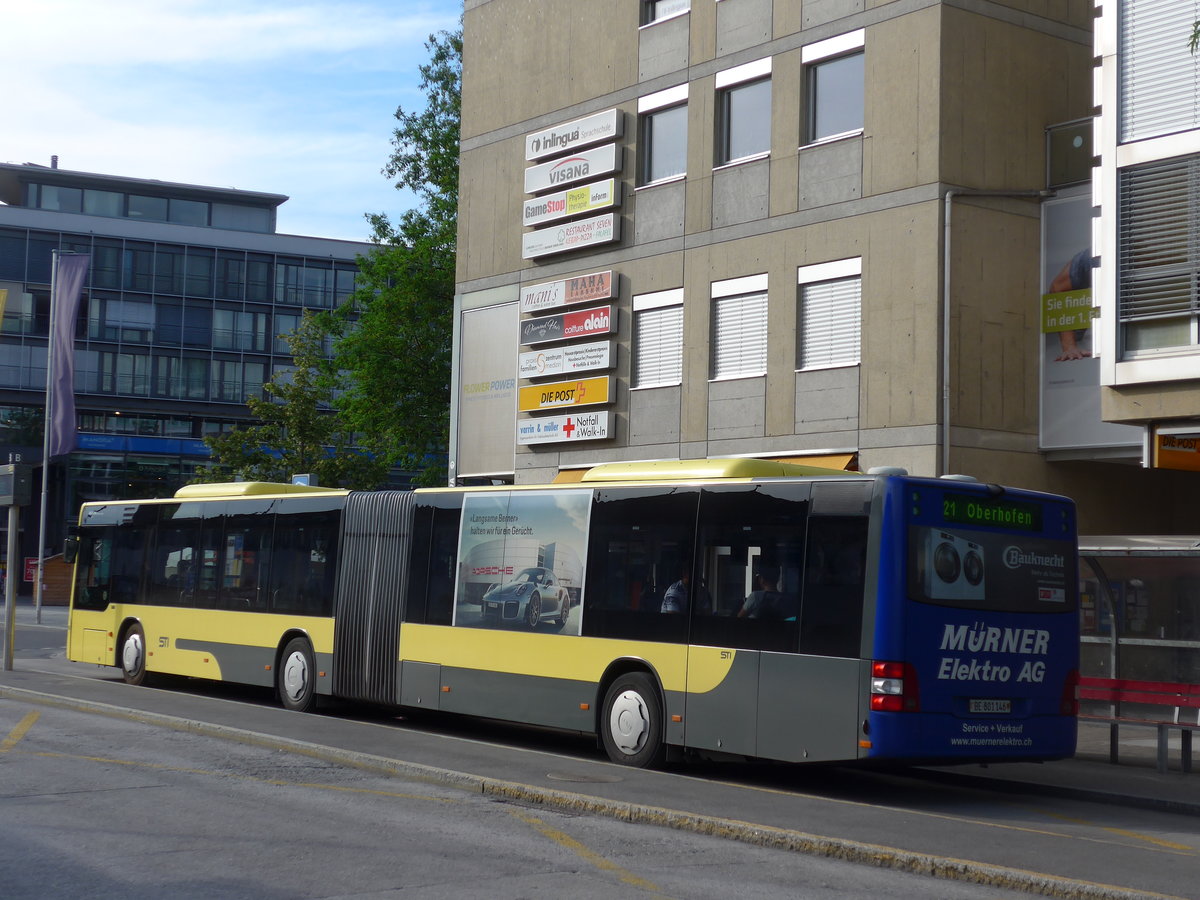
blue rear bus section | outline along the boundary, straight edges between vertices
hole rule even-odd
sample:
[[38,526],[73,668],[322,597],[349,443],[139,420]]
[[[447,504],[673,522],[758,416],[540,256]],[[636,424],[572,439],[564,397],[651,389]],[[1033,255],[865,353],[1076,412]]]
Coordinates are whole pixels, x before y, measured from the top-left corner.
[[868,712],[869,757],[919,761],[1046,760],[1073,756],[1076,738],[1076,685],[1079,662],[1077,530],[1075,505],[1067,498],[976,483],[896,478],[884,489],[880,560],[887,560],[878,582],[873,659],[905,664],[904,710]]

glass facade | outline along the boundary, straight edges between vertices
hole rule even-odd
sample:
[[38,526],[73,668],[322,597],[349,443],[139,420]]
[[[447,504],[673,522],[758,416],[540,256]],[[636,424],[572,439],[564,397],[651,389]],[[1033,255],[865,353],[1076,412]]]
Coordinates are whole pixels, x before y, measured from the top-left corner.
[[279,336],[295,330],[304,309],[328,309],[345,300],[354,289],[357,267],[348,262],[193,246],[0,228],[0,290],[8,290],[0,332],[4,363],[0,363],[0,389],[30,390],[44,386],[45,346],[49,323],[50,251],[67,248],[93,254],[77,325],[76,372],[77,405],[87,405],[89,396],[161,398],[244,404],[247,394],[261,395],[261,386],[278,366],[290,363],[289,347]]

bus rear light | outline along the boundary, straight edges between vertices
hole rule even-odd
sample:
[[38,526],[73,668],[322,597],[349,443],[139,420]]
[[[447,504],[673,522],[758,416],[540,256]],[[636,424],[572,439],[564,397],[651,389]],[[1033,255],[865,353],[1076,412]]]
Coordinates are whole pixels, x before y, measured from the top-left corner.
[[1060,704],[1060,714],[1067,716],[1077,716],[1079,712],[1079,686],[1080,674],[1078,669],[1072,669],[1068,673],[1064,683]]
[[909,711],[919,711],[920,707],[916,672],[910,663],[886,661],[873,661],[872,668],[870,707],[872,711],[902,712]]

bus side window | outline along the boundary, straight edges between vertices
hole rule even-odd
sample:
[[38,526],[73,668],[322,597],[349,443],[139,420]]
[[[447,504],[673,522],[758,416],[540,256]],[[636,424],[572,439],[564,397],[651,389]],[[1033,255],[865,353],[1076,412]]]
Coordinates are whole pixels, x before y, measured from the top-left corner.
[[702,566],[701,584],[707,587],[713,598],[711,612],[698,603],[693,624],[692,643],[780,652],[797,652],[798,643],[797,615],[803,550],[802,536],[808,511],[808,484],[772,484],[713,486],[705,489],[701,499],[698,555]]
[[869,519],[865,517],[836,517],[814,516],[809,521],[804,584],[801,613],[800,649],[802,653],[853,658],[859,656],[865,577],[866,548]]
[[663,601],[668,588],[679,580],[682,572],[691,570],[697,493],[694,489],[653,487],[599,490],[594,493],[585,585],[582,634],[603,637],[680,642],[687,641],[689,616],[686,609],[676,612],[664,611]]
[[276,514],[275,533],[276,539],[273,563],[270,569],[270,611],[313,616],[328,616],[332,614],[336,560],[336,549],[341,509],[329,509],[317,511],[301,510]]
[[438,509],[435,514],[430,557],[428,590],[425,623],[447,625],[453,622],[455,578],[457,563],[461,514],[459,510]]
[[408,590],[405,600],[404,621],[428,624],[448,625],[453,623],[455,585],[458,562],[459,532],[461,517],[461,495],[435,495],[421,500],[414,511],[413,535]]

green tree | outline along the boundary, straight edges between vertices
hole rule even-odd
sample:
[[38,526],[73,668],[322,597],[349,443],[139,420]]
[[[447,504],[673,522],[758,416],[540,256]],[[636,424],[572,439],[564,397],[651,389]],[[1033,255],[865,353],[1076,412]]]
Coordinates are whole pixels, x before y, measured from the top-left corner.
[[334,317],[336,363],[348,375],[345,392],[336,402],[341,413],[371,452],[414,473],[418,484],[445,484],[448,447],[457,214],[462,30],[431,35],[425,47],[430,51],[430,63],[419,67],[427,103],[422,111],[413,113],[397,108],[392,153],[382,173],[419,197],[419,206],[404,213],[395,224],[386,214],[368,215],[376,248],[360,261],[360,287]]
[[296,331],[286,337],[295,362],[292,372],[278,372],[263,388],[269,399],[251,396],[246,399],[251,413],[261,423],[204,438],[216,464],[200,474],[198,481],[228,481],[236,477],[256,481],[288,482],[293,474],[313,473],[320,485],[368,489],[377,487],[386,479],[388,463],[355,450],[339,415],[331,408],[339,383],[338,373],[324,351],[327,332],[321,320],[305,312]]
[[1192,54],[1194,55],[1200,47],[1200,19],[1194,21],[1191,35],[1189,41],[1189,47]]

